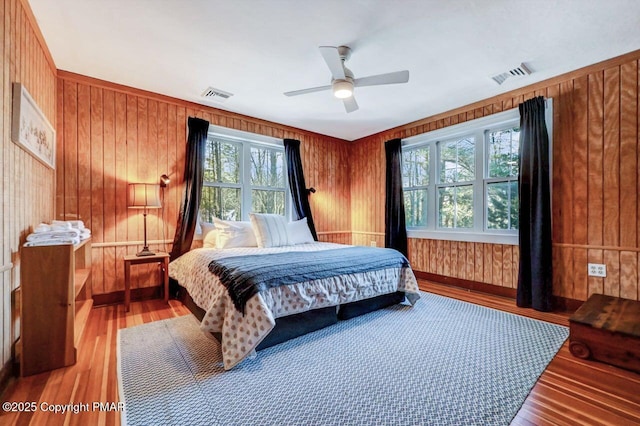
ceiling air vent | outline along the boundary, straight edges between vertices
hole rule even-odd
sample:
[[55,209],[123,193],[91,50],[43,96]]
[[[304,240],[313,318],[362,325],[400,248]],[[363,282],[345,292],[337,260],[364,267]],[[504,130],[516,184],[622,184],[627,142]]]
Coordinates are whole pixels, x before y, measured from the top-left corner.
[[220,103],[227,101],[233,94],[222,90],[211,87],[209,87],[200,95],[208,100]]
[[501,84],[508,78],[518,77],[522,77],[531,74],[531,70],[523,63],[521,63],[520,66],[510,70],[491,77],[496,83]]

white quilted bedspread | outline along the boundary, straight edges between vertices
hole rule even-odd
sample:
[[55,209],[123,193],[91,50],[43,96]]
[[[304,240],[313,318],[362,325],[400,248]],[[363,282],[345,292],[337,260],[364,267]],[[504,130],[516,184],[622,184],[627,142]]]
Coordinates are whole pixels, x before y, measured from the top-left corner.
[[377,271],[344,275],[273,288],[255,295],[247,302],[245,315],[236,310],[226,288],[208,268],[209,263],[213,260],[234,256],[301,251],[327,250],[346,247],[339,244],[317,242],[292,246],[269,248],[246,247],[248,248],[217,249],[201,248],[190,251],[172,262],[169,267],[169,275],[187,289],[195,303],[206,312],[200,327],[205,332],[216,332],[222,334],[221,344],[224,367],[228,371],[254,352],[255,348],[275,326],[275,318],[282,317],[314,309],[338,305],[398,291],[404,291],[412,305],[420,298],[417,282],[411,268],[393,268]]

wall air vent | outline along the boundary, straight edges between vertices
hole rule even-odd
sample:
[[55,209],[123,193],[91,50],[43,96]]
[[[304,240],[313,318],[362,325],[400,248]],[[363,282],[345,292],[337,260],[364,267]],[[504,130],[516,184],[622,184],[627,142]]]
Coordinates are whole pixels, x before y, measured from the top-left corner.
[[521,63],[520,66],[505,72],[496,75],[491,77],[496,83],[501,85],[504,81],[508,79],[508,78],[521,77],[531,74],[531,70],[523,63]]
[[222,103],[228,100],[233,94],[222,90],[211,87],[208,87],[202,94],[201,96],[211,101]]

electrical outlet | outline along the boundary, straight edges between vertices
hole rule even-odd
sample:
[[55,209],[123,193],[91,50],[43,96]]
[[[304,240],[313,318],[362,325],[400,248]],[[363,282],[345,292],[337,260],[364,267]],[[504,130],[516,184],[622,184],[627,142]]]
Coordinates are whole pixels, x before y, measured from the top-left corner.
[[370,246],[373,247],[377,247],[377,242],[372,240],[371,242],[370,240]]
[[588,263],[588,274],[589,276],[602,277],[606,277],[606,265],[602,264]]

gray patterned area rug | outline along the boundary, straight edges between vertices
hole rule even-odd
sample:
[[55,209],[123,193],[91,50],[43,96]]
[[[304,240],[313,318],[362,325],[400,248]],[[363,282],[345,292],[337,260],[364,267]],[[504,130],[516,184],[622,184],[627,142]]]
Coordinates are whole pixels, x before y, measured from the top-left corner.
[[190,316],[150,323],[119,331],[118,352],[120,397],[126,404],[122,422],[131,425],[367,425],[507,425],[516,414],[540,375],[569,335],[567,328],[423,292],[422,298],[414,307],[396,306],[351,319],[259,352],[255,359],[245,361],[230,371],[223,371],[218,343],[201,333],[195,318]]

